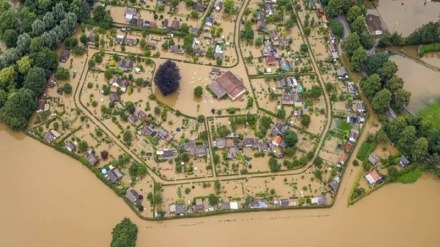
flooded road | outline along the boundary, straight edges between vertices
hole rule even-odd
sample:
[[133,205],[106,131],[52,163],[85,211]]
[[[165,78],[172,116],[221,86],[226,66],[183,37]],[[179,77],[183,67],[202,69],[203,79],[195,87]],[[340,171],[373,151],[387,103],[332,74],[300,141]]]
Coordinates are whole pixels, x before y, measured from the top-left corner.
[[91,173],[78,162],[43,145],[21,134],[12,134],[0,127],[0,152],[2,156],[0,179],[0,197],[3,201],[0,205],[0,235],[3,246],[109,246],[111,238],[111,229],[125,216],[132,218],[139,227],[138,246],[232,246],[284,246],[294,244],[307,246],[440,246],[440,240],[437,236],[437,224],[440,219],[438,208],[440,201],[440,180],[425,175],[418,183],[411,185],[394,184],[386,186],[347,209],[346,202],[350,188],[341,188],[340,195],[334,207],[330,209],[304,210],[294,210],[275,212],[257,212],[161,222],[148,222],[137,219],[132,211],[110,190]]

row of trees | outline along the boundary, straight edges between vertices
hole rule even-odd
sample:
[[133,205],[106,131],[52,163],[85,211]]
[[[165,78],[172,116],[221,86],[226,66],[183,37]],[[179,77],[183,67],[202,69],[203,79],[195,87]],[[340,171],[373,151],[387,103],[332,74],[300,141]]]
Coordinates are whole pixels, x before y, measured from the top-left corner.
[[417,29],[407,37],[402,37],[402,35],[396,32],[392,33],[385,31],[382,35],[378,45],[382,47],[400,45],[411,45],[433,43],[440,42],[440,22],[430,22]]

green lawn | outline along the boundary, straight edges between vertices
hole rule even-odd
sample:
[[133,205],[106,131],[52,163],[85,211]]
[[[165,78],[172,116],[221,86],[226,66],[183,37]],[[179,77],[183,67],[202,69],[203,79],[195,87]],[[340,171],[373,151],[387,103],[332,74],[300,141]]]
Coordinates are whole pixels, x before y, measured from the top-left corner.
[[429,116],[431,116],[433,120],[433,125],[436,130],[440,131],[440,98],[439,98],[434,102],[429,104],[422,110],[416,114],[422,118],[426,118]]

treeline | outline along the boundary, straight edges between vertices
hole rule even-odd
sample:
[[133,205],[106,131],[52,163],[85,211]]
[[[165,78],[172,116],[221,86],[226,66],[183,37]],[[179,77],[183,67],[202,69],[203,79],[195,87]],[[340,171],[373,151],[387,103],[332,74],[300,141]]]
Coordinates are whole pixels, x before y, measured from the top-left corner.
[[0,39],[10,48],[0,59],[0,120],[14,130],[22,130],[26,128],[29,119],[36,108],[38,98],[45,90],[48,78],[58,67],[58,56],[52,49],[58,47],[74,30],[79,17],[84,18],[90,11],[90,6],[88,2],[78,0],[61,2],[49,0],[40,1],[34,0],[21,1],[24,5],[15,11],[7,1],[3,0],[0,3]]
[[383,54],[374,54],[376,55],[369,56],[366,62],[362,67],[364,70],[368,71],[369,75],[368,77],[361,80],[360,84],[364,94],[370,101],[374,110],[380,115],[382,120],[384,120],[386,110],[390,107],[399,113],[403,111],[405,107],[409,104],[411,93],[403,89],[404,81],[399,76],[395,75],[398,70],[397,66],[394,62],[389,60],[387,55]]
[[433,129],[433,123],[431,118],[425,119],[408,115],[400,116],[393,121],[384,125],[384,130],[388,136],[392,143],[396,145],[400,151],[413,161],[428,161],[429,167],[433,167],[440,164],[440,133]]
[[407,37],[404,37],[400,34],[396,32],[392,33],[386,31],[383,33],[378,45],[381,47],[391,46],[410,45],[424,44],[440,42],[440,22],[430,22],[417,29]]

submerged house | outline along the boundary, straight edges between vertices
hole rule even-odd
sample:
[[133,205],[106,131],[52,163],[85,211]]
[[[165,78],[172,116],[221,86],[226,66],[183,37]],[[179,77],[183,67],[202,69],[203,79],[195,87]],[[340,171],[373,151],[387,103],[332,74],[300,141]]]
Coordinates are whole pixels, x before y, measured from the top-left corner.
[[246,89],[240,79],[235,76],[232,72],[228,71],[227,72],[220,76],[209,86],[212,91],[219,99],[227,95],[233,100],[237,99],[239,96],[243,95],[246,91]]
[[110,78],[109,84],[110,84],[114,87],[120,88],[122,92],[126,92],[127,89],[130,84],[130,82],[131,81],[122,79],[119,77],[114,76],[111,80]]
[[375,15],[369,14],[368,13],[365,17],[365,21],[367,26],[372,31],[370,32],[374,35],[380,35],[384,32],[383,31],[382,25],[380,17]]

